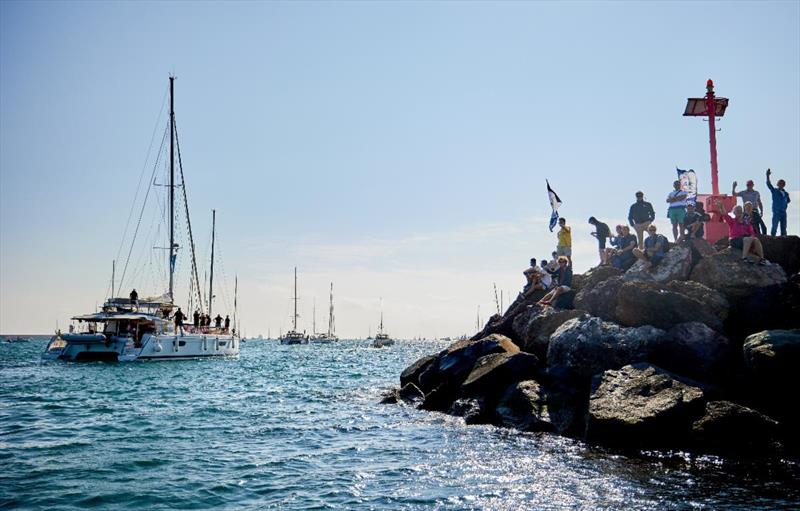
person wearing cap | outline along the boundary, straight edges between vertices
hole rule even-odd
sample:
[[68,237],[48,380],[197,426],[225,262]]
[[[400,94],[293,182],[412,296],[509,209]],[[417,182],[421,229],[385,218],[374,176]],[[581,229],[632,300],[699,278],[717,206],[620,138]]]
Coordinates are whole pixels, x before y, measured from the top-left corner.
[[736,188],[738,183],[734,180],[732,187],[732,195],[735,197],[742,197],[742,205],[748,202],[753,204],[752,224],[757,235],[761,234],[766,235],[767,231],[766,226],[763,221],[763,205],[760,197],[760,193],[754,189],[754,184],[753,180],[748,180],[746,184],[746,190],[736,192]]
[[597,238],[598,242],[600,261],[601,266],[607,264],[606,251],[606,241],[611,235],[610,229],[608,225],[598,220],[593,216],[589,218],[588,223],[594,226],[596,230],[590,234],[596,238]]
[[629,223],[635,230],[638,242],[638,248],[642,250],[644,241],[645,234],[649,226],[655,218],[655,214],[651,203],[644,201],[644,195],[642,191],[637,191],[635,195],[636,197],[636,202],[630,206],[628,218]]
[[788,192],[785,189],[785,181],[781,178],[777,183],[777,188],[772,185],[770,181],[771,170],[767,169],[766,175],[767,185],[772,195],[772,220],[771,235],[775,237],[778,226],[780,224],[781,236],[786,236],[787,209],[790,199]]
[[663,235],[657,234],[657,229],[655,225],[648,226],[648,237],[645,241],[643,250],[637,248],[633,250],[634,256],[639,259],[645,261],[648,269],[659,264],[663,258],[668,248],[668,240]]
[[681,182],[677,180],[673,182],[674,190],[668,194],[666,201],[669,205],[667,215],[672,225],[673,237],[676,242],[678,239],[679,230],[678,226],[682,224],[684,220],[688,195],[686,192],[681,189]]

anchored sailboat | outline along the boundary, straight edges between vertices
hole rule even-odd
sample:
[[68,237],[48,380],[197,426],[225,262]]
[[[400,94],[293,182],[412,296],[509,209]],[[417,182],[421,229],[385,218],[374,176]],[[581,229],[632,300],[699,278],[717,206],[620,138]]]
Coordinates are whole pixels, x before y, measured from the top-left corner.
[[[113,297],[115,288],[112,281],[112,293],[99,312],[76,316],[71,319],[87,326],[86,332],[76,333],[71,327],[69,333],[56,335],[48,344],[42,355],[43,360],[60,360],[80,361],[97,360],[122,361],[156,359],[173,359],[236,356],[239,352],[239,338],[220,325],[184,326],[182,321],[189,318],[175,303],[175,270],[179,246],[175,239],[175,188],[181,188],[185,210],[191,255],[191,293],[197,292],[198,310],[203,310],[203,298],[199,281],[185,184],[176,129],[174,106],[174,79],[171,75],[169,85],[170,94],[169,145],[169,235],[168,255],[166,272],[169,278],[168,291],[160,296],[140,300],[134,288],[128,298]],[[205,317],[210,318],[213,295],[210,290],[213,279],[213,252],[212,248],[212,280],[209,285],[208,313]],[[176,148],[180,175],[180,185],[175,182],[175,164]],[[130,245],[132,252],[138,230],[138,225]],[[144,214],[149,190],[141,209]],[[212,229],[212,247],[214,234]]]
[[302,333],[297,331],[297,320],[299,316],[297,312],[297,269],[295,266],[294,271],[294,296],[293,300],[294,304],[293,323],[293,329],[280,337],[280,343],[285,345],[302,344],[308,344],[308,337]]
[[379,330],[374,339],[372,346],[373,347],[379,348],[387,346],[391,346],[395,344],[395,342],[388,334],[384,332],[383,318],[383,314],[382,299],[381,301],[381,310]]
[[331,281],[330,288],[329,319],[327,332],[316,335],[311,339],[311,342],[316,343],[330,343],[338,341],[338,338],[335,334],[335,321],[333,299],[333,284]]

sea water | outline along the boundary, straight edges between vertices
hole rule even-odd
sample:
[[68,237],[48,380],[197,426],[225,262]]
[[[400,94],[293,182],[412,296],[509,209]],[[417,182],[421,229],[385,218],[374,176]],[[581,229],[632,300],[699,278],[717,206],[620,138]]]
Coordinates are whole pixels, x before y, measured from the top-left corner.
[[797,509],[800,505],[800,467],[789,460],[749,463],[677,453],[624,455],[548,434],[527,434],[486,426],[466,426],[461,419],[404,406],[379,404],[382,392],[398,382],[400,371],[417,358],[443,349],[442,342],[400,342],[392,348],[374,349],[365,341],[347,341],[326,345],[283,346],[273,341],[248,341],[237,359],[118,363],[39,363],[45,339],[26,343],[0,343],[0,509],[137,509],[292,509],[394,510],[413,509]]

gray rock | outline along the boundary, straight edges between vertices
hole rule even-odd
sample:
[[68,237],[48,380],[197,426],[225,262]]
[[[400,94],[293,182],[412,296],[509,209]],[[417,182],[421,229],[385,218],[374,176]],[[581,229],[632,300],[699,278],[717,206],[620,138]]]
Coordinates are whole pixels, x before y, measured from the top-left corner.
[[774,451],[780,449],[779,432],[779,424],[774,420],[752,409],[727,401],[714,401],[706,403],[705,414],[693,424],[692,429],[693,444],[697,450],[719,454],[748,455],[763,455],[765,451]]
[[526,353],[497,353],[484,356],[477,361],[469,375],[461,386],[461,396],[484,396],[487,400],[496,402],[499,397],[508,385],[515,382],[529,379],[536,376],[539,363],[538,358],[534,355]]
[[486,410],[486,406],[482,398],[471,397],[473,398],[462,398],[454,401],[448,410],[448,414],[464,418],[466,424],[480,424],[489,422],[490,417]]
[[509,386],[497,406],[495,412],[497,416],[498,423],[503,426],[517,429],[523,431],[555,431],[550,415],[545,392],[538,382],[534,380],[527,380],[518,382]]
[[574,303],[576,309],[587,311],[591,315],[596,316],[608,321],[614,321],[618,298],[618,294],[624,282],[621,276],[613,276],[591,287],[584,287],[576,296]]
[[697,380],[717,382],[729,376],[730,369],[732,365],[732,350],[730,341],[724,336],[700,322],[680,323],[669,329],[666,336],[656,346],[652,356],[652,362],[665,369]]
[[623,328],[616,324],[603,321],[599,318],[583,315],[565,323],[554,332],[550,339],[547,355],[547,363],[555,371],[564,371],[570,376],[587,379],[608,369],[614,369],[633,363],[648,360],[654,348],[665,334],[663,330],[649,326],[634,328]]
[[573,282],[572,289],[578,292],[585,289],[592,289],[601,283],[613,277],[622,275],[622,271],[611,266],[597,266],[580,275],[575,275],[573,278]]
[[402,388],[409,383],[413,383],[419,387],[419,378],[422,373],[432,365],[436,364],[438,359],[436,355],[432,355],[423,357],[418,360],[406,368],[400,375],[400,383]]
[[648,269],[647,265],[644,261],[638,260],[623,276],[624,280],[645,280],[663,283],[675,280],[686,280],[688,277],[692,268],[692,252],[690,248],[685,246],[674,246],[665,255],[662,261],[654,267]]
[[442,381],[456,385],[460,385],[469,374],[479,358],[494,353],[516,353],[520,351],[517,345],[512,342],[508,337],[497,334],[493,334],[482,339],[458,341],[450,346],[439,355],[438,373]]
[[774,394],[782,395],[787,392],[795,393],[800,387],[800,330],[767,330],[748,336],[743,346],[744,361],[751,380],[764,389],[770,389]]
[[589,404],[586,433],[587,441],[629,447],[663,447],[679,445],[689,437],[693,421],[703,413],[704,395],[702,390],[651,364],[631,364],[618,370],[608,370],[594,379]]
[[705,314],[709,314],[717,318],[721,323],[725,321],[729,314],[730,305],[727,299],[720,293],[700,283],[689,280],[685,281],[672,281],[666,284],[666,290],[684,295],[702,305]]
[[758,288],[784,284],[788,281],[786,274],[782,267],[776,264],[763,266],[741,262],[741,251],[728,248],[722,251],[704,258],[692,270],[691,279],[719,291],[729,299],[746,297]]
[[564,310],[551,307],[532,306],[516,317],[513,323],[514,334],[519,341],[520,348],[525,352],[532,353],[541,358],[545,358],[551,334],[566,321],[582,315],[582,311],[576,310]]
[[694,321],[699,321],[716,330],[722,330],[722,322],[711,307],[685,295],[671,290],[667,287],[657,283],[638,280],[633,280],[625,283],[619,290],[615,315],[617,321],[622,325],[631,326],[652,325],[666,330],[675,324]]

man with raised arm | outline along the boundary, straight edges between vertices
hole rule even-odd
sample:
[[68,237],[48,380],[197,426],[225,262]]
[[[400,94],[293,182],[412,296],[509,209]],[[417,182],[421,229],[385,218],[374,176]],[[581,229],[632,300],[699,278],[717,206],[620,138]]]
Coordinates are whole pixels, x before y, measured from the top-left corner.
[[782,179],[778,180],[776,189],[770,181],[771,170],[768,168],[766,172],[766,180],[767,186],[771,192],[772,196],[772,218],[771,235],[775,237],[778,226],[780,224],[781,236],[786,236],[787,209],[790,201],[789,195],[785,188],[786,182]]

